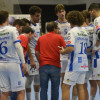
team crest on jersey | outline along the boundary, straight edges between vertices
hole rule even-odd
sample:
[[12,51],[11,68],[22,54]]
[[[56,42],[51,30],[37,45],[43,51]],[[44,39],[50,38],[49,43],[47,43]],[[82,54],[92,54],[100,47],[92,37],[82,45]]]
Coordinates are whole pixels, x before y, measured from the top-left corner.
[[67,44],[71,44],[71,41],[67,41]]

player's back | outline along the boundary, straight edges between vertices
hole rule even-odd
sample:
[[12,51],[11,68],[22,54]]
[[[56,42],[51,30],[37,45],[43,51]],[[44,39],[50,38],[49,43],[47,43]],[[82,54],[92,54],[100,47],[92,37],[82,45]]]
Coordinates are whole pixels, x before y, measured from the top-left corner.
[[13,62],[20,63],[20,61],[17,53],[15,48],[14,43],[18,42],[17,37],[17,33],[18,33],[16,29],[17,28],[15,28],[11,26],[2,26],[4,27],[0,27],[0,63],[4,63],[4,62],[8,63]]
[[[70,54],[69,59],[69,63],[68,61],[69,67],[70,68],[66,70],[73,71],[87,71],[88,69],[88,64],[86,52],[87,51],[87,47],[89,40],[88,35],[86,31],[80,27],[75,27],[71,29],[68,33],[68,38],[69,38],[67,42],[67,45],[70,46],[70,44],[73,48],[74,46],[74,51]],[[71,37],[71,41],[70,39]]]

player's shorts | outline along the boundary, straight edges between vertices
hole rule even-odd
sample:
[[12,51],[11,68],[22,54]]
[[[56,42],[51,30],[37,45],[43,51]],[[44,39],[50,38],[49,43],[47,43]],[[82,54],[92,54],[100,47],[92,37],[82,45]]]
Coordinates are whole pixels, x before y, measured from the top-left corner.
[[70,72],[66,71],[65,74],[63,83],[65,84],[72,85],[80,84],[84,84],[85,80],[86,72],[85,71],[77,72],[79,71],[75,72],[77,71]]
[[100,59],[93,59],[93,67],[92,65],[93,71],[93,80],[100,80]]
[[39,73],[38,75],[30,76],[26,77],[25,87],[27,88],[31,88],[32,80],[33,82],[33,84],[36,85],[40,85]]
[[91,70],[86,72],[85,82],[86,84],[89,80],[93,80],[92,75],[93,77],[93,71]]
[[20,91],[25,89],[25,80],[23,75],[21,69],[22,66],[20,64],[14,63],[0,63],[0,86],[3,92],[9,92],[10,91],[14,92],[17,91],[15,92]]
[[88,61],[89,72],[88,70],[86,73],[85,82],[86,84],[89,80],[93,80],[93,76],[92,78],[93,74],[92,65],[92,63]]
[[61,63],[61,73],[65,73],[67,65],[68,65],[68,60],[62,60]]
[[28,73],[30,75],[35,75],[39,74],[38,67],[39,69],[39,64],[35,56],[35,54],[32,54],[34,60],[36,64],[36,68],[32,68],[30,65],[30,61],[28,56],[27,59],[27,65],[26,63],[27,67]]

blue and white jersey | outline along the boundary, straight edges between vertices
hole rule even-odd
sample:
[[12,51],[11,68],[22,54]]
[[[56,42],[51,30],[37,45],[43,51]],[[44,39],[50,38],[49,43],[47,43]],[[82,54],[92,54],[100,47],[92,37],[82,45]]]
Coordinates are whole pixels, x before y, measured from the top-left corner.
[[[100,16],[94,19],[94,28],[93,41],[93,50],[95,50],[95,48],[94,48],[96,44],[97,38],[97,34],[96,33],[99,29],[100,31]],[[94,56],[93,54],[93,58],[96,59],[100,59],[100,50],[98,50],[95,54]],[[100,48],[100,45],[97,47]]]
[[[93,48],[93,25],[91,26],[85,26],[81,28],[85,29],[88,34],[89,37],[90,47]],[[88,53],[87,52],[88,63],[91,63],[91,65],[92,65],[92,50]],[[91,66],[87,66],[89,67],[89,70],[93,69],[92,68],[92,66]]]
[[66,70],[69,71],[88,71],[88,61],[86,51],[87,51],[87,47],[90,46],[89,42],[89,38],[87,32],[81,27],[75,27],[73,28],[68,32],[67,37],[67,43],[66,47],[70,47],[68,46],[74,47],[74,51],[69,54],[68,61],[68,66]]
[[15,28],[11,26],[2,26],[4,27],[0,27],[0,63],[8,63],[12,62],[16,63],[20,63],[20,60],[16,50],[15,45],[16,42],[20,42],[21,41],[17,39],[17,33],[18,33],[16,29],[17,28]]
[[31,53],[35,53],[35,49],[37,42],[37,41],[41,34],[40,33],[40,28],[41,28],[39,23],[36,23],[35,26],[32,22],[30,27],[34,30],[34,38],[33,36],[29,44],[30,45]]
[[[66,39],[67,41],[66,37],[67,39],[66,35],[68,32],[69,30],[70,32],[71,27],[69,22],[68,24],[68,21],[61,23],[57,20],[56,21],[58,24],[59,29],[61,33],[60,35],[63,37],[67,45],[67,43]],[[60,55],[60,60],[68,60],[68,54],[64,55]]]

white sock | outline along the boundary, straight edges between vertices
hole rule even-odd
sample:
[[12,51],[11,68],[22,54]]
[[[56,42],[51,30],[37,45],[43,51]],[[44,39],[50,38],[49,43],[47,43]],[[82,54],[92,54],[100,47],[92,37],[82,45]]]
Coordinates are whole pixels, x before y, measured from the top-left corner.
[[7,100],[11,100],[11,97],[9,96],[8,95]]
[[31,92],[26,92],[26,96],[27,100],[31,100]]
[[77,96],[72,96],[72,100],[77,100]]
[[95,96],[90,96],[90,100],[94,100]]
[[39,92],[34,92],[35,94],[35,100],[39,100]]

